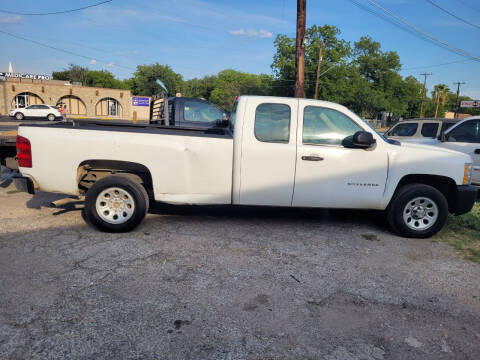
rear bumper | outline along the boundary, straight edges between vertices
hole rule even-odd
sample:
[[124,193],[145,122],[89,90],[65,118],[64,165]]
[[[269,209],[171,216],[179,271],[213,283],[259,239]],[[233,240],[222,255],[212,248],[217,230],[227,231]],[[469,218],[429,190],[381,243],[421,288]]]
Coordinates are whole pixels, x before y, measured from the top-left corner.
[[478,191],[479,191],[477,187],[472,185],[462,185],[457,187],[457,196],[452,208],[450,211],[456,215],[464,214],[470,211],[473,207],[478,195]]
[[33,182],[31,178],[25,177],[15,177],[14,179],[13,177],[14,184],[17,190],[23,192],[27,192],[30,194],[35,194],[35,187]]

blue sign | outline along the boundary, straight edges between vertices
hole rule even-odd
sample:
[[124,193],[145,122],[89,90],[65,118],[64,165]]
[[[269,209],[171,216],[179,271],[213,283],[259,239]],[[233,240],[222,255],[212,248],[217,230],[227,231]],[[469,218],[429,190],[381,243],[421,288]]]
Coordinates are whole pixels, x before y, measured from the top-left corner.
[[132,106],[149,106],[149,98],[147,97],[132,97]]

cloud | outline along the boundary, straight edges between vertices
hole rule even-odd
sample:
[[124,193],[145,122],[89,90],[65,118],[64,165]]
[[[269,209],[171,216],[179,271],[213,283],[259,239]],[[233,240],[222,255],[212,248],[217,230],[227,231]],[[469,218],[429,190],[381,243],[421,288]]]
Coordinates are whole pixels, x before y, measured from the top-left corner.
[[109,67],[113,67],[114,65],[114,63],[112,62],[109,63],[105,66]]
[[22,17],[17,15],[18,16],[6,16],[0,17],[0,23],[3,24],[18,24],[24,21]]
[[94,65],[98,62],[94,59],[92,59],[90,62],[90,64]]
[[258,31],[252,30],[254,29],[250,29],[246,30],[242,28],[241,29],[229,31],[232,36],[244,36],[260,38],[269,38],[273,37],[273,33],[269,31],[262,29]]

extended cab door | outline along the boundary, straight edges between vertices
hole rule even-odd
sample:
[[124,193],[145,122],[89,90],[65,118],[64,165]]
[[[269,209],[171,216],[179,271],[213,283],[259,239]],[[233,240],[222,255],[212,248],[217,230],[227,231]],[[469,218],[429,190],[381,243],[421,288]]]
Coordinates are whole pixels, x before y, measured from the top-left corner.
[[298,99],[276,98],[246,97],[246,104],[244,108],[241,145],[241,155],[239,204],[254,205],[291,206],[293,194],[295,173],[296,151],[297,107]]
[[472,157],[473,161],[472,183],[480,185],[480,119],[473,119],[462,122],[446,133],[445,142],[442,142],[439,146],[465,153]]
[[349,148],[342,146],[342,140],[358,131],[373,131],[359,121],[357,117],[341,106],[329,103],[322,103],[311,101],[301,101],[299,107],[299,122],[297,140],[297,160],[293,206],[304,207],[359,208],[379,208],[386,183],[388,164],[388,158],[384,143],[378,143],[369,149]]

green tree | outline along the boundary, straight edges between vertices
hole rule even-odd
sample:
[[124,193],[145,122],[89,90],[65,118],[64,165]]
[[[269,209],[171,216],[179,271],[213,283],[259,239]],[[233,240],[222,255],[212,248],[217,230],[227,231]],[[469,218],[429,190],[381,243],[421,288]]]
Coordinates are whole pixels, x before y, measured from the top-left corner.
[[89,70],[87,73],[87,79],[86,86],[100,87],[107,88],[125,89],[129,89],[129,85],[128,82],[123,81],[116,79],[114,75],[110,72],[106,70],[99,70],[101,71],[93,70]]
[[123,81],[118,79],[110,72],[106,70],[91,70],[71,63],[68,68],[63,71],[53,72],[52,77],[55,80],[60,80],[80,83],[84,86],[89,86],[109,88],[129,89],[130,85],[128,81]]
[[450,90],[447,85],[443,84],[438,84],[434,86],[434,90],[432,92],[432,99],[434,103],[435,107],[433,117],[444,117],[445,115],[445,107],[448,97],[449,92],[450,94]]
[[87,77],[88,69],[74,64],[70,64],[68,68],[63,71],[59,72],[53,72],[51,77],[55,80],[61,80],[80,83],[83,85],[87,85]]
[[158,63],[148,65],[139,65],[132,78],[130,83],[132,92],[136,95],[150,96],[162,92],[161,87],[157,82],[157,80],[161,80],[167,88],[170,96],[174,95],[178,92],[182,92],[184,85],[183,76],[174,72],[169,65],[162,65]]
[[196,78],[188,80],[184,82],[184,90],[183,95],[189,97],[194,97],[198,98],[209,99],[212,91],[214,90],[216,81],[218,77],[214,75],[212,76],[205,76],[202,78]]
[[273,81],[272,76],[264,74],[257,75],[255,74],[243,73],[232,69],[228,69],[220,72],[217,76],[214,88],[210,95],[209,100],[226,110],[231,111],[236,97],[240,95],[271,95],[271,88]]

